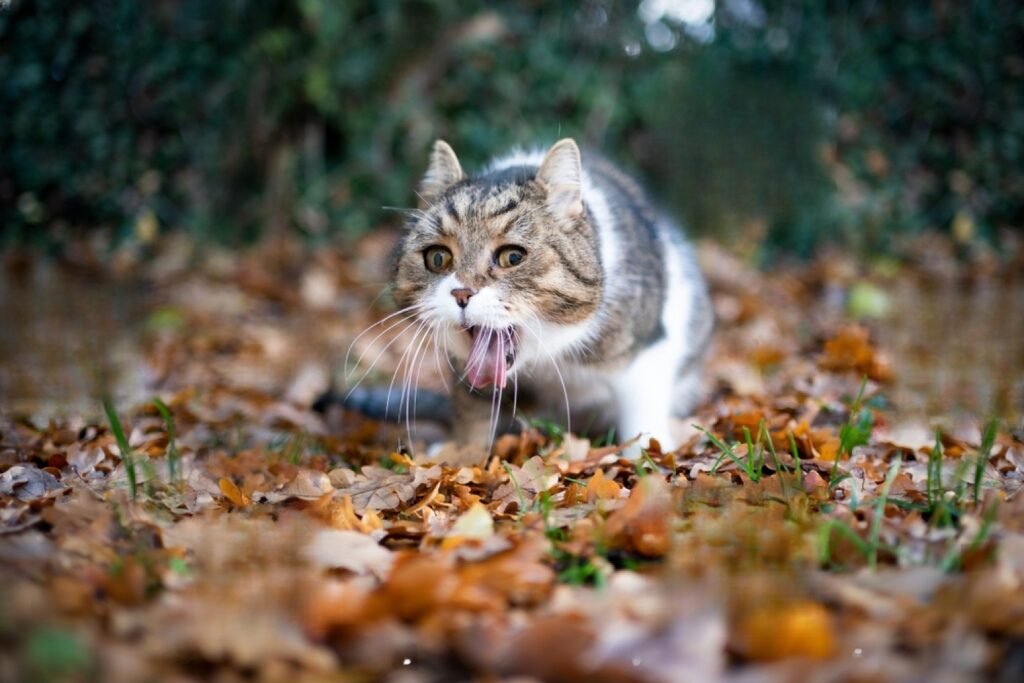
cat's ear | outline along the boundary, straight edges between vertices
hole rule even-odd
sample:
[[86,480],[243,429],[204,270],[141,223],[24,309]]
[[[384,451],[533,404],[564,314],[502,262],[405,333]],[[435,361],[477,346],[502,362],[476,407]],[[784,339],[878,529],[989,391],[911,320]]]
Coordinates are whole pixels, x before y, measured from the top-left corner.
[[430,204],[446,189],[460,180],[464,177],[461,166],[455,153],[445,141],[438,139],[433,146],[428,169],[420,183],[419,190],[419,195],[424,204]]
[[572,219],[579,217],[583,213],[581,160],[579,148],[573,139],[565,138],[554,144],[546,154],[535,177],[547,190],[549,207],[557,214]]

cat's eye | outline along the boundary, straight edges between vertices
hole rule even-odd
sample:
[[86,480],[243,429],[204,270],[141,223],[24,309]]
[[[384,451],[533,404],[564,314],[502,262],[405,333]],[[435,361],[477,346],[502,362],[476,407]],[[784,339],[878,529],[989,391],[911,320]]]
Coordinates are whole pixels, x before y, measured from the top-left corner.
[[522,247],[511,245],[506,245],[497,250],[495,254],[495,260],[498,265],[503,268],[508,268],[520,265],[525,260],[526,252]]
[[432,272],[437,273],[441,273],[449,269],[452,261],[452,253],[447,247],[436,245],[428,248],[423,252],[425,267]]

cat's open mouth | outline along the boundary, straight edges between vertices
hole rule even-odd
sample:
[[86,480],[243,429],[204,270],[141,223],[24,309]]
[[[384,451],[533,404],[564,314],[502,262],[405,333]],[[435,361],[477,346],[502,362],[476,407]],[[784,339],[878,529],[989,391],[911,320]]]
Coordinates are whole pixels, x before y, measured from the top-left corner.
[[466,377],[474,388],[481,388],[491,384],[501,388],[505,387],[509,371],[514,364],[519,343],[518,333],[514,327],[502,328],[495,328],[480,326],[472,326],[465,329],[471,340],[470,350],[466,365]]

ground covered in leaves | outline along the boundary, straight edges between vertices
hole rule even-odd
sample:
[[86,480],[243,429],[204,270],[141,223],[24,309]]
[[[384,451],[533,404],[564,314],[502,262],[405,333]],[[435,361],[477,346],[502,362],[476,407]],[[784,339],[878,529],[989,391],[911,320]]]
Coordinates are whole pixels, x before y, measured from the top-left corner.
[[[1008,277],[1020,265],[949,267],[919,263],[872,271],[834,256],[797,268],[763,274],[719,248],[703,244],[700,258],[713,287],[719,327],[707,374],[708,400],[677,427],[685,445],[671,453],[652,440],[640,461],[624,460],[614,434],[567,434],[557,425],[535,421],[521,436],[501,436],[490,455],[444,443],[444,425],[382,425],[336,407],[322,415],[309,407],[337,378],[345,351],[360,331],[389,312],[381,291],[388,235],[365,240],[347,252],[273,243],[239,256],[171,239],[143,254],[124,250],[102,265],[118,308],[120,292],[136,291],[141,326],[119,318],[93,362],[114,400],[61,414],[18,383],[34,377],[7,349],[6,405],[0,405],[0,680],[347,681],[1018,681],[1024,676],[1024,448],[1017,383],[999,420],[960,416],[935,422],[902,413],[892,400],[901,370],[884,344],[889,293],[909,279],[968,287],[979,279]],[[56,277],[96,278],[89,259],[57,266],[10,258],[8,297],[26,295]],[[388,382],[401,359],[402,343],[386,346],[397,330],[359,339],[353,353],[380,355],[366,382]],[[62,286],[60,299],[75,301],[77,286]],[[440,386],[427,363],[420,383]]]

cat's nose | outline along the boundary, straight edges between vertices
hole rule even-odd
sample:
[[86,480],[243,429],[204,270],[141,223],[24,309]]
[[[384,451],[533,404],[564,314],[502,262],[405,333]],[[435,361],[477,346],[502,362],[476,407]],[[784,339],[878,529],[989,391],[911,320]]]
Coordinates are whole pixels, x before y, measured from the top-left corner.
[[466,308],[471,297],[476,293],[475,290],[468,288],[456,288],[451,290],[451,294],[455,299],[460,308]]

